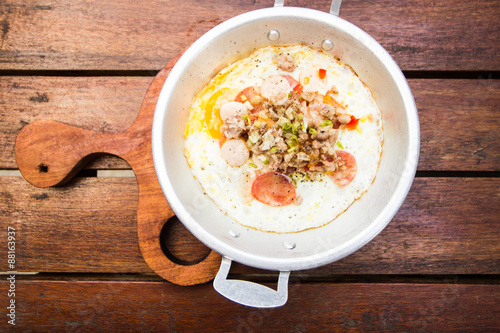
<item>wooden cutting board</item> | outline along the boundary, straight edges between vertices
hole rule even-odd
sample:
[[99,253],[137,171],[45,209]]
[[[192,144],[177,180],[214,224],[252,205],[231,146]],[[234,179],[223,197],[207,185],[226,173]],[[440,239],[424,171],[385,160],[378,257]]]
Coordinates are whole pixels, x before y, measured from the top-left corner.
[[206,282],[214,278],[220,264],[220,255],[212,251],[200,262],[190,265],[170,260],[161,249],[160,234],[166,222],[174,215],[158,183],[153,163],[151,141],[152,121],[157,100],[162,87],[171,69],[182,54],[182,51],[178,56],[171,60],[157,75],[148,89],[137,117],[133,124],[124,132],[115,134],[93,131],[72,126],[60,122],[45,120],[37,121],[24,127],[17,136],[15,148],[16,160],[20,171],[25,179],[35,186],[42,187],[61,185],[69,180],[91,159],[102,154],[114,154],[127,161],[135,173],[139,188],[139,200],[137,214],[137,221],[139,245],[144,259],[154,272],[168,281],[181,285],[192,285]]

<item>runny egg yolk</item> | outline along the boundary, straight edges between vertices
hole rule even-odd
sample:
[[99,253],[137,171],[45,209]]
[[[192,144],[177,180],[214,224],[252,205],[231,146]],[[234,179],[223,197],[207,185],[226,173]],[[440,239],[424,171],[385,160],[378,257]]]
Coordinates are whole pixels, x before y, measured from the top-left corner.
[[204,109],[205,114],[204,119],[208,131],[211,137],[215,139],[219,139],[221,135],[220,127],[221,127],[223,123],[220,116],[220,103],[216,102],[231,89],[227,88],[221,88],[210,97],[205,106]]

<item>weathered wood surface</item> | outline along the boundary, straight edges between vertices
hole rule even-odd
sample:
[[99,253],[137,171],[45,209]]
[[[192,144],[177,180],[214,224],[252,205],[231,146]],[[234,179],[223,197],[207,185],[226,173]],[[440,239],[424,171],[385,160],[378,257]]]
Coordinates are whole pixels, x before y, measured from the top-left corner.
[[[17,281],[16,302],[16,329],[7,324],[6,307],[1,306],[0,315],[5,319],[0,322],[1,331],[27,331],[36,327],[37,331],[64,331],[69,332],[100,331],[105,327],[117,332],[141,331],[146,332],[197,332],[206,330],[220,332],[379,332],[495,332],[500,330],[500,321],[498,314],[500,299],[500,287],[492,285],[480,285],[456,284],[452,280],[442,284],[429,285],[421,284],[343,284],[309,283],[299,280],[289,286],[289,302],[283,307],[272,309],[256,309],[235,304],[219,295],[210,284],[199,285],[186,288],[163,282],[123,282],[72,281],[68,282],[34,281]],[[6,294],[9,285],[4,281],[0,283],[0,292]]]
[[[131,125],[138,113],[147,88],[152,81],[151,77],[11,77],[0,77],[0,144],[3,148],[0,152],[0,168],[14,169],[18,168],[14,157],[14,145],[17,134],[24,125],[41,119],[55,120],[87,129],[109,133],[118,133],[124,131]],[[421,126],[421,150],[419,171],[439,170],[474,171],[485,171],[500,170],[500,132],[495,129],[500,121],[500,81],[484,78],[474,80],[414,79],[409,80],[418,107]],[[86,168],[95,169],[123,169],[130,168],[126,162],[118,158],[106,157],[90,163]]]
[[[108,133],[120,133],[130,127],[137,116],[147,89],[153,78],[148,77],[0,77],[0,110],[1,114],[0,131],[0,144],[3,148],[0,154],[0,168],[16,169],[17,165],[14,156],[14,146],[17,135],[22,127],[37,120],[53,120],[95,131],[102,131]],[[129,168],[128,164],[119,158],[99,158],[99,163],[92,163],[86,168]]]
[[[0,3],[0,69],[26,69],[133,70],[160,70],[168,60],[211,28],[232,17],[256,9],[273,7],[274,0],[249,1],[162,1],[158,0],[118,1],[113,0],[97,1],[70,0],[42,3],[7,0]],[[500,70],[500,57],[498,52],[500,17],[500,1],[459,1],[449,0],[435,1],[419,0],[409,1],[389,0],[377,1],[351,0],[343,2],[340,16],[365,30],[381,43],[405,70]],[[331,0],[287,0],[285,5],[305,7],[328,12]]]
[[[216,294],[210,283],[185,288],[161,280],[146,264],[139,250],[136,219],[139,192],[135,178],[77,178],[64,187],[42,189],[33,187],[20,177],[0,176],[0,239],[6,239],[6,226],[16,227],[16,270],[23,272],[46,272],[35,276],[17,276],[16,303],[17,331],[101,331],[104,327],[114,331],[195,331],[206,330],[247,332],[270,331],[456,331],[489,332],[500,331],[500,289],[495,279],[500,273],[500,190],[500,151],[498,125],[500,121],[500,84],[488,74],[500,71],[500,0],[454,1],[348,0],[342,4],[341,17],[361,27],[381,43],[411,77],[425,77],[437,70],[443,79],[409,79],[419,112],[422,138],[419,171],[468,171],[467,177],[417,178],[405,203],[388,227],[363,249],[340,261],[312,270],[293,273],[289,300],[284,307],[272,310],[258,310],[237,305]],[[0,169],[16,169],[13,143],[22,126],[40,119],[49,119],[107,133],[120,133],[133,123],[153,76],[175,55],[209,29],[231,17],[254,9],[272,7],[273,0],[216,1],[110,0],[42,1],[0,0],[0,82]],[[180,261],[196,262],[210,252],[177,222],[162,241]],[[276,274],[235,264],[230,272],[235,276],[264,281],[274,280]],[[127,163],[115,157],[104,157],[87,165],[88,169],[131,169]],[[284,5],[306,7],[328,12],[330,0],[286,0]],[[5,305],[0,307],[0,331],[8,331]],[[469,71],[477,71],[477,79],[454,80]],[[81,70],[79,77],[50,76],[70,74],[56,71]],[[462,273],[468,284],[445,278]],[[0,295],[7,295],[8,283],[0,280]],[[0,271],[8,271],[6,260],[0,260]],[[6,253],[5,241],[0,241],[0,249]]]
[[408,80],[414,94],[418,110],[421,129],[421,148],[418,168],[420,171],[433,170],[500,171],[500,133],[496,129],[500,123],[500,80],[490,80],[485,77],[477,80]]
[[[67,186],[43,189],[33,187],[20,177],[0,177],[0,239],[5,238],[7,226],[14,226],[18,231],[17,260],[16,267],[18,271],[64,272],[147,273],[151,271],[142,258],[138,247],[136,217],[138,191],[135,178],[77,178]],[[500,223],[498,223],[500,202],[500,178],[417,178],[404,204],[388,227],[372,241],[356,253],[338,262],[305,273],[325,277],[332,274],[500,274]],[[208,250],[179,226],[168,240],[175,255],[185,261],[195,261],[204,257]],[[232,271],[236,273],[251,273],[257,271],[237,265]],[[7,261],[0,261],[0,271],[7,271]]]

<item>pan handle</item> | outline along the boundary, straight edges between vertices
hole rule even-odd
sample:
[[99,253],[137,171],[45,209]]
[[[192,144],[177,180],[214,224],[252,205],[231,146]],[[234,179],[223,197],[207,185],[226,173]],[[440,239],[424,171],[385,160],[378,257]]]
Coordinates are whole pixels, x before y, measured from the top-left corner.
[[225,297],[237,303],[248,306],[260,308],[270,308],[282,306],[286,303],[288,295],[288,283],[290,272],[288,271],[280,271],[278,282],[278,286],[276,291],[266,286],[247,281],[239,280],[228,280],[227,276],[229,272],[231,264],[231,260],[223,256],[220,268],[214,280],[214,289]]
[[[330,14],[337,16],[339,16],[340,8],[342,0],[332,0],[331,6],[330,9]],[[274,7],[283,7],[284,5],[284,0],[275,0]]]

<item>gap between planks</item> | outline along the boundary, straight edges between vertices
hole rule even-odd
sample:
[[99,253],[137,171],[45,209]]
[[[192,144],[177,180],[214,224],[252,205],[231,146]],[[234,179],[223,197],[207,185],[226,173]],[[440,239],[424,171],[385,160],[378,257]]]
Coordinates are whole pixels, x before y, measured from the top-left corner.
[[[119,170],[121,169],[116,170],[83,170],[78,173],[75,177],[106,177],[127,178],[131,178],[135,177],[133,170]],[[0,170],[0,176],[15,177],[22,177],[22,176],[19,170]]]
[[[0,70],[0,76],[36,76],[59,77],[152,77],[156,76],[160,69],[148,69],[144,70]],[[402,71],[406,79],[469,79],[473,80],[482,79],[500,79],[500,71],[444,71],[408,70],[404,70]]]
[[[393,275],[383,274],[334,274],[330,275],[308,274],[307,272],[293,271],[290,277],[290,283],[294,284],[311,283],[331,283],[342,284],[346,283],[379,284],[462,284],[493,285],[500,285],[500,275],[496,274],[449,274],[423,275],[419,274],[411,275],[405,275],[397,274]],[[152,273],[54,273],[16,272],[16,279],[26,281],[102,281],[117,282],[121,281],[140,282],[160,282],[171,283]],[[278,276],[278,272],[270,272],[268,273],[247,274],[235,273],[229,273],[229,279],[239,279],[249,281],[264,283],[273,283],[277,282]],[[0,276],[9,274],[4,272],[0,272]]]

